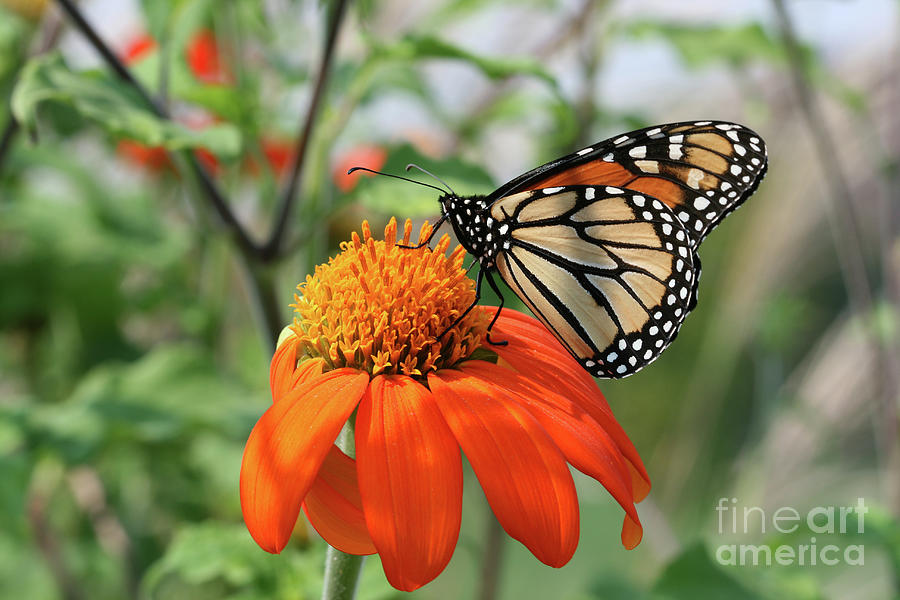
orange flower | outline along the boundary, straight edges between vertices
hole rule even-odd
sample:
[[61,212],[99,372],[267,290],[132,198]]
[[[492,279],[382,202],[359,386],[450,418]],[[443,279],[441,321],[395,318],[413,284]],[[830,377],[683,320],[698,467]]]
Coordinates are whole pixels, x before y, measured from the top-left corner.
[[343,192],[349,192],[356,186],[359,178],[363,173],[357,172],[348,174],[348,170],[356,166],[377,170],[381,169],[387,158],[387,153],[385,149],[378,146],[362,145],[351,149],[342,155],[333,167],[333,179],[337,188]]
[[[463,480],[460,450],[465,453],[501,526],[543,562],[557,568],[569,562],[579,538],[579,509],[568,463],[602,483],[626,511],[621,541],[628,549],[638,545],[643,531],[633,504],[649,492],[649,480],[639,456],[591,378],[534,318],[504,309],[493,330],[493,338],[510,342],[505,346],[487,345],[484,333],[496,309],[478,307],[442,336],[438,337],[474,300],[473,282],[465,276],[461,246],[446,256],[450,238],[444,235],[434,249],[406,249],[395,245],[396,221],[389,222],[383,242],[372,239],[367,222],[342,251],[297,288],[294,322],[271,361],[270,380],[274,402],[255,425],[245,448],[241,474],[241,505],[249,532],[263,549],[277,554],[286,546],[301,508],[327,543],[348,554],[379,554],[389,582],[399,590],[414,590],[436,577],[449,562],[459,535]],[[332,444],[355,411],[355,460]],[[412,226],[407,220],[402,243],[409,244]],[[418,240],[425,241],[432,229],[425,225]]]
[[211,30],[203,29],[193,35],[185,50],[185,56],[191,72],[203,83],[229,85],[233,83],[233,76],[225,63],[221,60],[217,38]]

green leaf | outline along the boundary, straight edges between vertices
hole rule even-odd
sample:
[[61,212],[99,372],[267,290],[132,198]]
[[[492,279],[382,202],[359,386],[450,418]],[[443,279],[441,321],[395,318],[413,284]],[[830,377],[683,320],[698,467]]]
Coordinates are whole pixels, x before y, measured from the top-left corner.
[[[441,185],[417,170],[405,171],[407,164],[414,163],[430,171],[445,181],[449,186],[462,195],[478,193],[487,194],[496,187],[490,175],[481,167],[456,158],[440,160],[424,156],[410,145],[406,144],[389,150],[389,158],[381,170],[387,173],[410,177],[432,185]],[[436,214],[439,210],[438,198],[439,192],[386,177],[372,177],[362,176],[352,194],[365,206],[376,212],[401,218],[410,217],[421,217]]]
[[637,39],[661,38],[668,42],[678,53],[683,62],[690,68],[699,68],[714,63],[723,61],[736,66],[759,60],[775,63],[783,62],[785,56],[783,48],[779,41],[775,39],[758,23],[751,23],[739,25],[692,25],[645,20],[631,23],[625,28],[627,34]]
[[488,57],[476,54],[433,36],[408,35],[395,43],[376,45],[375,50],[380,57],[404,61],[414,61],[424,59],[447,59],[463,61],[475,67],[487,77],[493,80],[503,79],[518,75],[535,77],[545,82],[554,90],[558,89],[556,79],[538,62],[527,58]]
[[760,596],[748,590],[721,567],[715,564],[711,558],[708,551],[702,543],[697,543],[684,551],[666,567],[654,587],[653,592],[669,600],[719,600],[726,597],[732,600],[759,600]]
[[233,125],[219,124],[200,130],[193,130],[183,125],[157,117],[143,102],[139,96],[123,83],[99,72],[72,72],[58,54],[35,58],[27,64],[13,93],[12,104],[13,113],[26,128],[35,131],[39,109],[46,103],[62,104],[75,110],[81,117],[102,127],[111,134],[129,138],[151,146],[161,146],[171,150],[178,150],[203,147],[225,158],[234,157],[240,152],[241,138],[239,131]]

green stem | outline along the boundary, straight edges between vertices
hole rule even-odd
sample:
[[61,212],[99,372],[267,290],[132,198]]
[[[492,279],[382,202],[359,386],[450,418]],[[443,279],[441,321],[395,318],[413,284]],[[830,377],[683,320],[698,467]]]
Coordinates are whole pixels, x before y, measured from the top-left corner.
[[[329,546],[327,550],[322,600],[350,600],[354,598],[363,563],[365,557],[347,554]],[[345,425],[335,444],[350,457],[355,457],[354,437],[355,423],[355,418],[351,418]]]

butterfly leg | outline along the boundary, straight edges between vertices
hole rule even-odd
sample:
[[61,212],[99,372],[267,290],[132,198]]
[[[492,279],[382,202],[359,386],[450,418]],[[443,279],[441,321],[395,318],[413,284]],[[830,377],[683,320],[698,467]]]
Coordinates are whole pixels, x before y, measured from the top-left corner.
[[428,238],[423,242],[416,245],[409,245],[397,243],[396,246],[405,249],[418,249],[430,245],[432,239],[438,230],[441,226],[448,218],[446,214],[444,214],[436,221]]
[[452,324],[445,329],[441,334],[436,337],[440,339],[463,320],[478,303],[481,297],[481,287],[484,271],[479,271],[476,283],[475,297],[473,301],[460,316],[455,319]]
[[499,316],[504,306],[505,299],[502,293],[499,289],[489,270],[488,271],[482,270],[479,273],[479,284],[483,273],[492,289],[499,297],[500,303],[487,329],[487,340],[491,345],[504,346],[508,344],[507,340],[496,342],[491,339],[491,331]]

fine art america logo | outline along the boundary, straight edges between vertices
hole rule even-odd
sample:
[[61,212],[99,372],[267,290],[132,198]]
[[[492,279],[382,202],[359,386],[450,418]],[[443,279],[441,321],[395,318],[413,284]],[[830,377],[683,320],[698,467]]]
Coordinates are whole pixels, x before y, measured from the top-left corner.
[[719,535],[741,535],[793,534],[802,528],[810,534],[802,543],[774,545],[768,544],[721,544],[716,551],[716,559],[720,564],[738,566],[760,565],[807,566],[843,564],[857,566],[864,564],[864,546],[860,544],[841,545],[817,543],[816,535],[828,535],[830,540],[834,534],[863,534],[865,524],[865,516],[868,511],[863,498],[858,498],[856,506],[818,506],[803,512],[789,506],[766,510],[758,506],[739,506],[737,498],[719,498],[716,508]]

